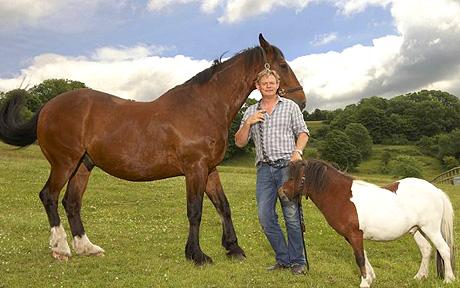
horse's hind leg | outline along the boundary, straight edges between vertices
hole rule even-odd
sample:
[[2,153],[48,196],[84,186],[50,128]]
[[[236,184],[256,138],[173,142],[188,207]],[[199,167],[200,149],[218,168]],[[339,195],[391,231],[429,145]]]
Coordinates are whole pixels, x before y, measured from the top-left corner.
[[[375,280],[376,276],[372,266],[371,265],[369,261],[367,255],[367,253],[364,249],[365,263],[367,273],[370,277],[372,283]],[[369,284],[371,284],[370,282]]]
[[[422,231],[431,241],[441,256],[444,262],[444,282],[449,283],[455,280],[455,278],[452,267],[450,259],[450,249],[448,245],[441,234],[438,227],[435,229],[429,229],[432,227],[422,227]],[[432,226],[437,226],[436,224]]]
[[230,207],[227,199],[224,193],[217,170],[213,170],[208,176],[207,184],[206,189],[206,193],[211,201],[215,207],[221,218],[223,230],[222,240],[222,244],[227,251],[227,255],[230,257],[233,257],[237,259],[245,259],[245,254],[241,247],[238,244],[237,238],[232,221]]
[[413,236],[415,241],[417,244],[420,250],[422,258],[419,270],[418,271],[414,278],[420,280],[428,277],[429,269],[429,263],[432,249],[431,245],[427,240],[420,232],[421,231],[416,231]]
[[70,179],[67,186],[66,192],[62,201],[64,207],[67,215],[73,239],[73,247],[78,255],[102,255],[105,251],[100,247],[91,243],[85,233],[80,214],[82,202],[82,198],[86,188],[92,166],[87,167],[86,165],[82,163]]
[[58,203],[59,193],[69,178],[72,171],[61,167],[52,166],[49,178],[44,187],[39,194],[39,196],[43,204],[46,211],[51,229],[50,242],[50,247],[52,251],[52,256],[59,260],[67,260],[71,255],[70,249],[66,240],[67,236],[60,219],[58,212]]

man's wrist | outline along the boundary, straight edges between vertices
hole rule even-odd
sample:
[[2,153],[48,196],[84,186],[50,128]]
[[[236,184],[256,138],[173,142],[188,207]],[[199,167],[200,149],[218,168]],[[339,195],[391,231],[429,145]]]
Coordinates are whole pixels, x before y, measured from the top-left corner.
[[303,151],[299,149],[295,149],[293,152],[297,153],[301,156],[303,156]]

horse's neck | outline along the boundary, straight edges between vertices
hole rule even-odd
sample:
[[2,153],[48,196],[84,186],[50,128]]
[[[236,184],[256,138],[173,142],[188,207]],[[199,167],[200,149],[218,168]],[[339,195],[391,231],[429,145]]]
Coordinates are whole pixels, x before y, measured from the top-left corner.
[[245,69],[244,59],[240,58],[230,63],[219,72],[214,75],[212,81],[202,87],[209,95],[216,95],[213,97],[208,97],[206,101],[208,105],[213,106],[214,111],[219,111],[220,120],[225,120],[225,124],[229,129],[233,119],[248,97],[255,87],[254,84],[254,80],[256,77],[256,72],[260,69],[261,65],[254,65],[249,71]]

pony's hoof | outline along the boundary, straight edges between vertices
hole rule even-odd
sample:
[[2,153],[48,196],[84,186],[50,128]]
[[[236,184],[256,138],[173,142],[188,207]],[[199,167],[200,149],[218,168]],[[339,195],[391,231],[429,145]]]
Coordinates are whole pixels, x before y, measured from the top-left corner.
[[190,260],[193,261],[196,266],[201,266],[207,264],[212,264],[213,262],[212,258],[203,253],[199,253],[201,254],[190,256],[192,257],[186,257]]
[[456,277],[452,277],[448,278],[445,278],[443,282],[446,284],[449,284],[454,282],[455,278]]
[[68,261],[70,256],[65,254],[62,254],[58,252],[54,251],[52,251],[52,257],[57,260],[59,261],[63,261],[67,262]]
[[428,275],[426,274],[416,274],[413,278],[420,281],[428,278]]

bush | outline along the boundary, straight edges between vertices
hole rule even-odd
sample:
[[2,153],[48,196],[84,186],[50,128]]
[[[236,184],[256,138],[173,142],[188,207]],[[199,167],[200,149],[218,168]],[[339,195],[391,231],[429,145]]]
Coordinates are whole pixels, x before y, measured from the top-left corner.
[[347,135],[352,143],[358,150],[363,160],[367,159],[371,156],[372,152],[372,146],[373,144],[372,139],[366,127],[361,124],[357,123],[351,123],[346,126],[344,131]]
[[319,144],[318,151],[322,157],[320,158],[336,164],[342,170],[352,170],[358,166],[361,161],[361,156],[356,146],[352,144],[352,143],[348,136],[344,132],[337,130],[332,130],[326,137],[326,139]]
[[449,170],[460,166],[460,161],[458,161],[455,157],[451,156],[444,156],[442,160],[444,168],[447,170]]
[[421,172],[420,165],[415,158],[410,156],[400,155],[390,161],[388,166],[389,172],[391,175],[404,178],[409,177],[415,177],[420,178],[422,177]]

